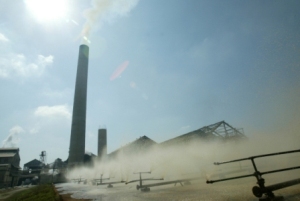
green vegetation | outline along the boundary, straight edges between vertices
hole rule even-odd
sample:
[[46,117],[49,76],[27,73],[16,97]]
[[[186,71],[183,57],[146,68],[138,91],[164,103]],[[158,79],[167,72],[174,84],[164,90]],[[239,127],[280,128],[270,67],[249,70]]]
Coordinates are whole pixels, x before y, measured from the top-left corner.
[[39,185],[17,193],[6,200],[9,201],[60,201],[60,197],[59,196],[54,190],[54,188],[52,184],[46,184],[44,185]]

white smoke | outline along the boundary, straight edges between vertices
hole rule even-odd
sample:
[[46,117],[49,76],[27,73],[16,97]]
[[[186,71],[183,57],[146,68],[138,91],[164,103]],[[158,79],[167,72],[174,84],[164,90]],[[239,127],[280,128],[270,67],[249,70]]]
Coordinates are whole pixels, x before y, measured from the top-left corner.
[[21,127],[17,125],[15,126],[14,127],[10,129],[8,137],[4,140],[2,142],[2,147],[5,148],[14,147],[18,147],[18,145],[20,141],[19,133],[20,134],[24,132],[24,129]]
[[85,10],[84,15],[86,19],[86,22],[82,31],[82,35],[87,41],[90,34],[92,27],[94,27],[95,23],[98,22],[101,24],[106,21],[108,22],[112,22],[115,18],[124,16],[128,14],[138,3],[139,0],[94,0],[90,3],[92,4],[92,8]]

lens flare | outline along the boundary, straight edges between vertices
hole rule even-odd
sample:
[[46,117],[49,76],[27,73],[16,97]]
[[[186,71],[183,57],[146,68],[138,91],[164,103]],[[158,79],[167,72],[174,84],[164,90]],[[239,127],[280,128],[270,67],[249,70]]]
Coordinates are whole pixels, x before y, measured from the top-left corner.
[[120,65],[119,66],[113,73],[110,78],[111,82],[112,81],[121,75],[125,69],[126,69],[129,64],[129,61],[125,61]]

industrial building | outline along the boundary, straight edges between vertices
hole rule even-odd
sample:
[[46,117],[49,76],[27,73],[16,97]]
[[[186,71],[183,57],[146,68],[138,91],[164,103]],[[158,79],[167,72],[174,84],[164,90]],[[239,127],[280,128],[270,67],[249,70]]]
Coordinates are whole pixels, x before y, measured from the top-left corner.
[[23,169],[23,171],[27,171],[33,173],[33,172],[36,173],[40,173],[41,169],[44,167],[44,163],[43,163],[40,161],[36,159],[33,160],[29,162],[24,164]]
[[19,148],[0,148],[0,188],[17,186],[18,182],[20,173],[20,161]]
[[237,141],[242,140],[247,138],[244,134],[243,129],[239,129],[235,128],[224,121],[221,121],[214,124],[208,125],[196,130],[176,137],[160,143],[157,143],[148,137],[147,136],[143,136],[132,142],[108,154],[108,159],[114,159],[118,154],[122,154],[127,155],[138,153],[143,153],[150,149],[151,147],[156,146],[163,148],[170,146],[186,144],[191,142],[219,140],[220,141]]

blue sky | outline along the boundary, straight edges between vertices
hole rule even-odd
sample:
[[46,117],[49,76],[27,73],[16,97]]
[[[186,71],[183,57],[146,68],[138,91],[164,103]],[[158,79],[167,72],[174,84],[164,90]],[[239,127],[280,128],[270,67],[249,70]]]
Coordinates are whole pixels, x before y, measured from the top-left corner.
[[[108,134],[108,153],[139,137],[145,135],[157,142],[161,142],[187,132],[224,120],[235,127],[244,129],[246,136],[261,135],[273,137],[280,135],[300,137],[297,131],[300,118],[300,1],[255,1],[216,0],[212,1],[192,0],[113,0],[115,6],[100,7],[104,11],[93,21],[88,37],[90,50],[87,107],[86,150],[97,154],[97,129],[106,126]],[[82,0],[65,0],[66,8],[60,16],[57,7],[64,7],[53,0],[46,10],[54,6],[52,14],[46,18],[42,6],[30,6],[29,1],[11,0],[0,0],[0,91],[1,95],[0,132],[2,146],[16,146],[20,147],[21,165],[39,156],[40,152],[44,150],[48,153],[48,162],[53,162],[56,158],[67,159],[70,139],[71,119],[77,63],[78,49],[83,40],[81,34],[87,21],[86,10],[93,7],[92,1]],[[129,63],[124,71],[115,79],[110,79],[115,70],[125,62]],[[107,0],[99,0],[94,2],[104,5]]]

